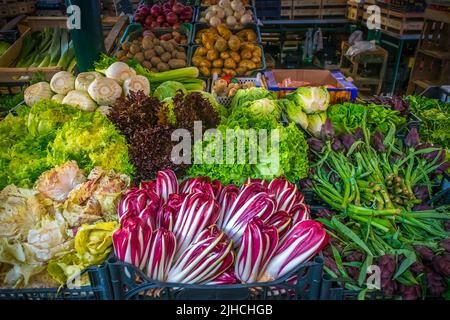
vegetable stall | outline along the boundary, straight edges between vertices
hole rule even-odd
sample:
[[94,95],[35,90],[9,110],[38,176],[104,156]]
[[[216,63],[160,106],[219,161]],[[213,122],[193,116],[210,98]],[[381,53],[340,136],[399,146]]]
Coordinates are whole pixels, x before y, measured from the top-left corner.
[[[450,291],[450,200],[449,103],[419,95],[358,97],[358,89],[338,72],[326,70],[295,70],[267,69],[257,14],[252,1],[199,1],[198,5],[173,0],[139,5],[129,25],[127,18],[119,18],[107,37],[110,44],[86,72],[78,71],[68,31],[59,27],[64,19],[49,19],[54,25],[37,31],[31,17],[16,27],[24,32],[10,48],[5,44],[0,64],[8,57],[7,73],[21,76],[11,83],[0,77],[0,84],[10,91],[0,97],[0,299],[270,299],[303,300],[330,299],[448,299]],[[380,268],[380,282],[373,284],[368,281],[372,267]]]

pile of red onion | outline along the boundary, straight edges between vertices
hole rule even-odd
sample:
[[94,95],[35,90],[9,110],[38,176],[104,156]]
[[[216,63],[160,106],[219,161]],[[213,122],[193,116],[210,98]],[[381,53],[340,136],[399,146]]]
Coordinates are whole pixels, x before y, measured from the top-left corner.
[[141,23],[145,29],[161,28],[166,28],[170,27],[177,28],[182,23],[187,23],[192,21],[193,15],[193,8],[185,5],[175,0],[171,0],[163,4],[155,4],[151,7],[141,4],[137,10],[134,18],[135,22]]

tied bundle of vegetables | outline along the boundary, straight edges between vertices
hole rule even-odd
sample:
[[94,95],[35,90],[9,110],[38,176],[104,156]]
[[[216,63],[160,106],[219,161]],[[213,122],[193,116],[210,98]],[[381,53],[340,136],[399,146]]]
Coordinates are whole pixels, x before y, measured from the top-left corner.
[[[133,264],[144,271],[150,279],[178,283],[205,283],[209,284],[250,283],[260,281],[274,280],[291,272],[322,249],[328,240],[320,223],[309,220],[309,209],[303,202],[304,198],[295,185],[283,178],[279,178],[267,183],[249,180],[239,188],[233,185],[223,186],[218,182],[205,177],[188,179],[179,184],[173,172],[168,170],[159,172],[155,180],[141,183],[140,188],[134,188],[124,195],[119,206],[118,212],[122,227],[113,237],[116,254],[120,260]],[[143,211],[147,218],[141,219]],[[284,209],[276,211],[276,207]],[[277,262],[273,262],[273,254]]]

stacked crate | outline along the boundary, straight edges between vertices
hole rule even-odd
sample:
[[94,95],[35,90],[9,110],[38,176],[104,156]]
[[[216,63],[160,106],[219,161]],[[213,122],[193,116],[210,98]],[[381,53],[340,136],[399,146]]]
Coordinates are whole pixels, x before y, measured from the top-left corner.
[[29,14],[35,11],[35,9],[36,1],[14,0],[0,0],[0,18],[8,18],[17,16],[23,14]]
[[347,0],[322,0],[321,5],[321,19],[336,18],[345,18],[347,13]]
[[415,63],[411,73],[409,85],[407,90],[408,94],[417,94],[430,87],[445,85],[450,84],[450,12],[443,10],[437,10],[433,8],[427,8],[425,14],[425,20],[424,27],[416,54]]
[[[257,15],[258,18],[263,20],[280,19],[281,17],[281,3],[282,1],[261,0],[257,0],[256,2],[255,0],[255,7]],[[287,2],[291,2],[293,1],[289,1]]]
[[293,14],[292,14],[294,19],[301,19],[312,18],[319,19],[321,14],[321,6],[322,0],[293,0]]
[[293,0],[293,9],[292,15],[294,19],[305,19],[309,18],[318,19],[341,18],[345,18],[347,11],[347,0]]
[[[381,18],[380,21],[382,30],[393,32],[400,35],[412,34],[416,34],[420,33],[423,27],[424,19],[424,13],[421,11],[409,11],[401,9],[398,7],[393,7],[389,4],[378,2],[377,4],[380,9]],[[373,0],[366,0],[364,4],[363,21],[366,22],[370,15],[367,11],[368,11],[368,7],[372,5]]]
[[363,6],[364,1],[362,0],[358,2],[355,0],[348,0],[347,3],[347,19],[351,20],[352,21],[361,21],[362,19],[364,7]]

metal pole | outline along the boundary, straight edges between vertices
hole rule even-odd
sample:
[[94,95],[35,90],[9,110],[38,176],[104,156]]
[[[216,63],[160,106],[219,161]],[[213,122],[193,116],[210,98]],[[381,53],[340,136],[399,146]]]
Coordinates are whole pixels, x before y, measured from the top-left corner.
[[93,69],[94,62],[98,59],[101,53],[106,51],[105,50],[104,40],[101,19],[100,8],[100,1],[86,0],[66,0],[66,4],[68,8],[68,12],[73,14],[69,16],[69,24],[71,20],[79,18],[81,22],[76,26],[80,28],[70,28],[70,34],[74,47],[77,63],[78,71],[83,72]]
[[394,95],[395,90],[397,81],[400,63],[401,58],[403,49],[404,42],[401,38],[399,41],[399,47],[397,53],[394,70],[393,80],[391,88],[391,94]]

